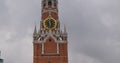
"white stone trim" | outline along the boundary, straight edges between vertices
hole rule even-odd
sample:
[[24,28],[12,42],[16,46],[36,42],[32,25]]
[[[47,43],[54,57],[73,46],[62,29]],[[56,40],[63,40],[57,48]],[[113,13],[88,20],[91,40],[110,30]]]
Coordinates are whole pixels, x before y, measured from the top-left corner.
[[57,43],[57,54],[59,54],[59,43]]
[[50,37],[52,37],[55,41],[56,42],[57,42],[56,38],[50,33],[48,33],[48,35],[44,40],[43,42],[47,42],[45,41]]
[[48,12],[53,12],[57,13],[57,12],[56,8],[55,10],[48,10],[44,9],[42,13],[42,14]]
[[42,54],[44,54],[44,43],[42,43]]

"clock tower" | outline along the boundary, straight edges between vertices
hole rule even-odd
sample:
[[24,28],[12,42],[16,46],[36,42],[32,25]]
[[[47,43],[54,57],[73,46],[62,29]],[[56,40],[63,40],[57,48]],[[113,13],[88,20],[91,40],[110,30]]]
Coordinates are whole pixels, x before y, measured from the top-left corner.
[[33,57],[33,63],[68,63],[68,51],[67,44],[68,46],[67,38],[67,34],[66,29],[65,27],[63,32],[60,28],[60,23],[58,13],[58,0],[42,0],[42,8],[41,15],[42,15],[40,23],[40,28],[37,32],[36,25],[35,27],[33,35],[33,52],[34,50],[33,54],[34,52]]

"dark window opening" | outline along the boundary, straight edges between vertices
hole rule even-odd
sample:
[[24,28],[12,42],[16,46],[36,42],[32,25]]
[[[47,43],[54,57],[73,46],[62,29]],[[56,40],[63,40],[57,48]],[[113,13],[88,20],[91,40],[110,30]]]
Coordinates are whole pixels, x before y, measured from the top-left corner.
[[49,0],[48,3],[49,6],[53,5],[52,4],[51,0]]

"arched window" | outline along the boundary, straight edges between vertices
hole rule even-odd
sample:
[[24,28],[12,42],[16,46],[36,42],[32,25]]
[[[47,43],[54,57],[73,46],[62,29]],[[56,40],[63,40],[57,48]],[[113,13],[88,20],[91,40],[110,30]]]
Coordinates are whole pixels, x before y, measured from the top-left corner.
[[48,0],[48,5],[51,6],[52,5],[52,1],[50,0]]

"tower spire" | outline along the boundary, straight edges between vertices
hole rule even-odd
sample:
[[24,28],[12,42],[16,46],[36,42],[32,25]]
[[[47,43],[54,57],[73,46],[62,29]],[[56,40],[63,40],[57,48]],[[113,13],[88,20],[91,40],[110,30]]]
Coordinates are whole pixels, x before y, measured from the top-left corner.
[[37,33],[36,24],[35,26],[33,35],[36,35]]
[[64,33],[66,34],[67,33],[65,23],[64,26]]

